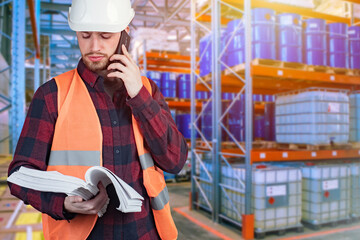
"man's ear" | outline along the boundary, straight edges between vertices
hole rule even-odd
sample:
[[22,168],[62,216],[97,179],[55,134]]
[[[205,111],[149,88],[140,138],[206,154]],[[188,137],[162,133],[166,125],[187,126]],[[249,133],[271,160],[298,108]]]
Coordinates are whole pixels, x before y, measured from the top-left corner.
[[125,29],[125,30],[129,35],[130,29],[128,25]]

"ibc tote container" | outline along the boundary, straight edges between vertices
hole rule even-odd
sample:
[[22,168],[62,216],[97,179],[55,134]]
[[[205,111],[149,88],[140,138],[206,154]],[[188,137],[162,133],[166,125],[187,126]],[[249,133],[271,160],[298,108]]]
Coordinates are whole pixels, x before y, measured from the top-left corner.
[[278,94],[276,98],[276,121],[276,141],[282,143],[317,144],[342,143],[347,143],[349,139],[349,98],[347,94],[347,90],[320,88],[309,88],[307,89],[299,90]]
[[360,163],[353,163],[348,165],[351,174],[350,181],[350,187],[351,185],[350,192],[350,216],[354,218],[359,218],[360,216]]
[[325,223],[336,223],[336,222],[349,219],[350,209],[350,171],[348,167],[349,166],[336,164],[320,165],[307,164],[301,168],[302,170],[302,221],[310,224],[316,228]]
[[207,200],[211,206],[212,202],[212,190],[213,186],[212,179],[214,175],[213,174],[212,161],[212,157],[211,153],[204,153],[203,156],[203,164],[199,164],[199,179],[201,190],[201,192],[199,189],[198,198],[198,203],[200,207],[208,211],[212,211],[211,210],[208,205]]
[[359,142],[360,140],[360,92],[354,92],[349,95],[350,105],[350,133],[349,140],[352,142]]
[[[267,165],[255,165],[253,168],[253,173],[252,185],[253,183],[252,207],[255,217],[255,232],[259,234],[272,231],[283,230],[293,228],[303,228],[300,222],[301,218],[301,173],[300,169],[291,167],[278,167]],[[244,189],[241,185],[239,181],[245,182],[245,165],[241,164],[234,164],[230,166],[226,165],[222,165],[221,184],[223,188],[221,192],[221,216],[225,219],[238,225],[242,225],[242,220],[241,215],[245,213],[245,194],[239,189]]]

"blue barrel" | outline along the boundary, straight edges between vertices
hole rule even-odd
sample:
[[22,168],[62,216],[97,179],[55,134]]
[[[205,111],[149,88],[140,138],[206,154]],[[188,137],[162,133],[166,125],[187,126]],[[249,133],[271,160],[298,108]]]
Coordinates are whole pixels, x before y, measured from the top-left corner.
[[[275,13],[272,9],[262,8],[256,8],[252,10],[252,58],[271,59],[276,59],[275,42]],[[228,40],[234,33],[234,36],[231,40],[228,47],[227,61],[227,65],[231,67],[245,62],[245,30],[244,23],[242,19],[235,19],[237,20],[230,21],[227,26],[226,32]]]
[[233,100],[235,97],[235,93],[224,92],[223,94],[222,92],[222,99],[225,100]]
[[349,47],[350,58],[349,61],[349,67],[352,69],[360,69],[360,26],[352,26],[348,28]]
[[265,104],[264,115],[264,140],[269,141],[276,141],[276,134],[275,115],[275,103],[271,102],[273,103],[269,103]]
[[263,95],[263,101],[266,102],[275,102],[275,96],[273,95]]
[[253,8],[252,11],[252,42],[252,54],[253,58],[270,59],[276,59],[276,53],[275,48],[276,50],[275,39],[276,39],[275,32],[275,11],[271,9],[263,8]]
[[229,22],[227,26],[226,31],[227,39],[231,39],[230,38],[234,33],[234,37],[231,40],[228,46],[227,51],[227,65],[231,67],[245,62],[245,46],[244,23],[243,25],[242,19],[237,19]]
[[260,94],[253,94],[253,102],[262,102],[263,100],[263,96]]
[[287,13],[277,15],[278,31],[277,35],[278,39],[277,44],[278,54],[277,59],[282,61],[291,62],[295,62],[302,63],[302,25],[301,16],[297,14]]
[[161,90],[164,97],[175,98],[176,96],[176,74],[174,73],[165,72],[161,74]]
[[[201,117],[201,131],[207,140],[211,140],[212,138],[212,118],[213,114],[212,107],[212,102],[208,102],[210,103],[205,107],[206,102],[203,102],[203,106],[202,104],[203,109]],[[222,122],[227,129],[229,129],[229,120],[228,113],[224,118]],[[229,102],[227,101],[222,101],[222,112],[224,112],[227,108],[229,106]],[[224,131],[226,130],[222,130],[222,141],[227,141],[228,139],[228,134]]]
[[314,18],[312,19],[306,19],[305,22],[304,36],[305,60],[304,62],[309,65],[314,65],[327,66],[327,54],[326,31],[326,24],[325,20],[321,19]]
[[[199,63],[200,67],[200,77],[205,76],[211,73],[212,71],[211,67],[212,65],[212,36],[213,35],[209,34],[204,37],[200,39],[199,48],[200,59]],[[220,40],[221,42],[221,46],[219,54],[221,54],[226,45],[227,35],[225,29],[221,30],[221,36]],[[221,58],[222,62],[227,63],[227,51],[224,51],[224,52]],[[220,63],[220,68],[222,72],[225,68],[225,65],[221,64]]]
[[206,91],[196,91],[196,99],[208,99],[208,92]]
[[348,50],[347,31],[348,27],[347,24],[343,23],[331,23],[327,25],[328,37],[328,50],[329,48],[328,55],[328,66],[340,68],[348,68]]
[[254,134],[253,132],[254,139],[264,139],[264,133],[265,119],[263,115],[258,115],[260,116],[255,116],[254,121]]
[[190,74],[180,74],[177,79],[177,96],[178,98],[189,99],[191,98],[190,79]]
[[161,73],[156,71],[147,71],[146,75],[147,77],[148,78],[152,80],[153,80],[160,90],[161,92]]
[[211,64],[212,66],[211,59],[211,47],[212,49],[211,40],[211,34],[208,34],[200,39],[199,48],[199,53],[200,61],[199,59],[200,71],[200,77],[208,75],[211,71]]
[[176,117],[177,126],[179,131],[183,134],[184,138],[190,139],[191,137],[191,115],[189,114],[177,114]]

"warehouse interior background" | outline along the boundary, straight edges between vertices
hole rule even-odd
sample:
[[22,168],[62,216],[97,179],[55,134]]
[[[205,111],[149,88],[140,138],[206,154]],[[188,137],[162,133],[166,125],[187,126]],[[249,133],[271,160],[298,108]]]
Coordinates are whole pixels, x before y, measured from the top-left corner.
[[[178,128],[187,140],[189,148],[188,159],[182,171],[177,175],[164,173],[168,183],[172,212],[179,231],[179,239],[358,239],[360,232],[360,0],[131,0],[136,15],[130,26],[131,45],[130,51],[144,75],[156,82],[167,102]],[[37,88],[55,76],[75,68],[81,57],[75,33],[68,27],[67,16],[71,0],[0,0],[0,239],[43,239],[40,213],[11,195],[7,186],[7,171],[30,103]]]

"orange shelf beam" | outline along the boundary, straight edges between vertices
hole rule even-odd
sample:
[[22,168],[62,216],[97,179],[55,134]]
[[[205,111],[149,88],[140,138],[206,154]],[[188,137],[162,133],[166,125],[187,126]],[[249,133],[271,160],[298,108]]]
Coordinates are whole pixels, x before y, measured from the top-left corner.
[[148,66],[147,69],[148,71],[152,71],[169,72],[174,72],[179,73],[190,74],[191,72],[191,70],[189,69],[176,68],[162,67],[159,66],[155,67]]
[[[356,90],[360,89],[360,76],[351,76],[340,74],[332,74],[321,72],[314,72],[310,71],[275,67],[254,65],[251,69],[253,80],[253,92],[259,94],[273,94],[290,90],[311,87],[320,87],[339,88]],[[244,83],[233,75],[223,75],[221,80],[223,92],[238,92]],[[196,90],[201,91],[209,91],[201,82],[196,85]]]
[[[187,56],[176,54],[165,53],[155,52],[146,52],[146,56],[147,58],[164,59],[172,60],[187,61],[191,62],[191,56]],[[144,56],[140,56],[139,60],[141,60],[143,57]],[[199,60],[199,58],[196,59]]]
[[341,0],[344,1],[353,3],[360,4],[360,0]]
[[[147,60],[147,65],[167,66],[175,67],[188,68],[192,67],[190,66],[192,65],[188,62],[179,62],[173,61],[155,60]],[[143,63],[142,59],[139,63],[139,64],[143,64]]]
[[[360,158],[360,149],[333,150],[306,151],[298,151],[288,150],[290,151],[282,150],[268,150],[270,149],[263,150],[257,149],[253,149],[251,153],[251,157],[252,163],[258,162],[291,161],[312,161],[328,159],[333,159],[356,158]],[[244,154],[240,149],[224,149],[220,151],[223,153],[227,153]]]
[[[191,106],[191,102],[189,101],[167,101],[169,108],[174,109],[185,111],[190,111]],[[202,106],[202,102],[197,102],[196,104],[196,108],[197,110],[201,110]]]
[[[313,18],[320,18],[326,20],[330,22],[338,22],[345,23],[350,25],[352,23],[351,22],[350,18],[341,17],[323,13],[315,11],[313,9],[301,7],[290,5],[260,0],[252,0],[251,2],[252,8],[269,8],[274,10],[278,12],[295,13],[306,17]],[[225,0],[223,1],[227,3],[240,9],[243,9],[244,4],[244,0]]]
[[264,66],[252,66],[252,75],[256,77],[257,76],[274,77],[282,79],[308,80],[316,82],[320,82],[334,84],[352,85],[356,85],[360,86],[360,76],[351,76],[339,74],[331,74],[320,72],[316,72],[301,70],[292,69],[284,68],[280,68]]

